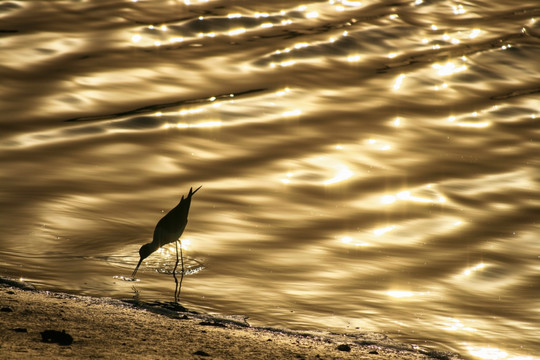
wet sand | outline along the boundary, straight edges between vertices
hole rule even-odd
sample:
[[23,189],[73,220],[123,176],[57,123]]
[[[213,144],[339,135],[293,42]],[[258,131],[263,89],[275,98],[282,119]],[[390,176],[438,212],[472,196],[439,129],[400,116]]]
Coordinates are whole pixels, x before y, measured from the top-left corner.
[[194,313],[170,303],[151,304],[147,303],[80,296],[36,290],[31,285],[0,277],[0,359],[76,358],[80,359],[99,358],[114,359],[118,358],[139,359],[407,359],[460,359],[459,355],[436,352],[395,342],[381,334],[366,333],[354,334],[334,334],[319,332],[301,332],[249,326],[247,322],[240,320]]

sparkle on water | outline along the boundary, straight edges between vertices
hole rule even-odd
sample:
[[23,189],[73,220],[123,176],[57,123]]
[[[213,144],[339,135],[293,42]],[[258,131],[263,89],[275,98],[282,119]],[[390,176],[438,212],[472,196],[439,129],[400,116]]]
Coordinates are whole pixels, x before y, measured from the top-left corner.
[[155,224],[189,186],[203,183],[205,190],[193,201],[182,245],[187,270],[181,302],[192,309],[229,314],[246,314],[253,323],[287,328],[349,331],[380,331],[419,347],[458,351],[469,359],[538,360],[540,323],[538,304],[540,182],[539,90],[540,26],[537,1],[394,1],[245,2],[133,0],[129,1],[11,2],[0,4],[2,22],[0,171],[2,224],[0,273],[35,283],[38,287],[98,296],[150,299],[171,298],[174,287],[170,276],[176,260],[174,243],[162,248],[141,263],[142,279],[128,278],[138,260],[138,247],[151,240]]

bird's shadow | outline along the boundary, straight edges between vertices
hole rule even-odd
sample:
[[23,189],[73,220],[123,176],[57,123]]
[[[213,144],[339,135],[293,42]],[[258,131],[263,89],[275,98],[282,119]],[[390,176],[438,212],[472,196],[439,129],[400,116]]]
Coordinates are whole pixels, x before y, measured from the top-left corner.
[[185,313],[197,314],[197,312],[188,309],[177,302],[169,301],[170,302],[160,301],[145,302],[137,299],[131,300],[122,300],[138,308],[141,308],[155,313],[159,313],[167,315],[171,315],[171,311],[173,314],[182,313],[187,314]]

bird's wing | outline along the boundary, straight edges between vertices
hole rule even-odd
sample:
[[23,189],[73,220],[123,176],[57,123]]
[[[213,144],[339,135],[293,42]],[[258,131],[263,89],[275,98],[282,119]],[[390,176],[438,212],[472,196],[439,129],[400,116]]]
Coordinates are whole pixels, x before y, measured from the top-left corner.
[[160,246],[176,241],[182,234],[187,224],[189,211],[192,197],[202,186],[201,186],[194,191],[190,187],[190,191],[186,198],[182,197],[179,203],[162,218],[158,223],[154,232],[154,241],[159,241]]
[[156,227],[155,228],[153,236],[153,244],[157,244],[157,247],[160,247],[176,240],[173,240],[169,241],[170,235],[162,225],[159,224],[162,224],[163,217],[158,223]]

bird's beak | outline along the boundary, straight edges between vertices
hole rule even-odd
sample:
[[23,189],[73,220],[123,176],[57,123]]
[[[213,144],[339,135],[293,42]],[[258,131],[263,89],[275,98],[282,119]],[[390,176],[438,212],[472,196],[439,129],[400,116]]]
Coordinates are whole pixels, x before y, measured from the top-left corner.
[[143,260],[143,258],[141,258],[138,263],[131,277],[134,278],[135,278],[135,276],[139,267]]

